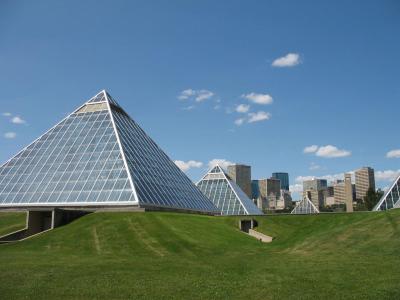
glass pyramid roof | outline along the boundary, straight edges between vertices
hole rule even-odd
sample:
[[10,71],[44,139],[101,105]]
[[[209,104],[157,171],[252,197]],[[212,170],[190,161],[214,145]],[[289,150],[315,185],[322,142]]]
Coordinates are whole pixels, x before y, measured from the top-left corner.
[[31,206],[71,206],[138,205],[144,207],[162,207],[197,211],[218,212],[217,208],[203,195],[189,179],[126,113],[105,90],[96,95],[0,167],[0,207]]
[[385,210],[395,208],[400,208],[400,176],[398,176],[391,186],[385,193],[373,210],[376,211]]
[[291,214],[314,214],[319,213],[319,210],[318,209],[312,202],[308,197],[304,197],[299,203],[297,203],[296,207],[292,210]]
[[259,215],[263,214],[237,185],[233,180],[232,181],[218,164],[210,170],[197,184],[197,186],[214,204],[220,210],[222,215]]

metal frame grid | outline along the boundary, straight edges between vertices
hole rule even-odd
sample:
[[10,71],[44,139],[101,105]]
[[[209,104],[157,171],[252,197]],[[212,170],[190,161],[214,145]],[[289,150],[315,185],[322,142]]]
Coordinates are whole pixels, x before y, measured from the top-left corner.
[[113,118],[115,120],[116,130],[120,137],[123,152],[126,156],[127,165],[131,175],[137,194],[140,204],[146,205],[166,207],[215,212],[219,212],[212,202],[203,195],[192,182],[157,145],[140,127],[137,123],[130,118],[123,110],[117,109],[111,109]]
[[320,213],[319,210],[308,197],[304,197],[296,206],[292,211],[291,214],[315,214]]
[[202,179],[197,183],[197,187],[202,191],[204,195],[212,201],[221,211],[221,215],[259,215],[263,214],[236,184],[236,183],[229,179],[221,167],[217,165],[204,175]]
[[0,167],[0,206],[34,206],[137,205],[141,204],[165,207],[218,213],[218,209],[204,196],[190,180],[123,110],[107,92],[103,90],[14,156]]
[[128,180],[128,175],[124,166],[112,124],[109,110],[86,113],[73,113],[36,140],[0,167],[0,206],[16,206],[27,205],[31,206],[52,205],[84,205],[91,204],[104,205],[108,203],[131,204],[135,202]]
[[398,176],[391,186],[385,193],[374,208],[373,207],[373,211],[379,211],[386,210],[394,208],[400,208],[400,176]]

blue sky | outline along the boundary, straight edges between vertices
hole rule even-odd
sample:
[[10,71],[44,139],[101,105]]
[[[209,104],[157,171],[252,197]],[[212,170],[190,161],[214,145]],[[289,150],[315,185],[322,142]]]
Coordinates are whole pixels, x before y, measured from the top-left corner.
[[250,164],[254,178],[265,178],[275,171],[289,171],[292,188],[298,191],[302,179],[309,176],[336,178],[342,173],[367,165],[375,168],[378,186],[385,188],[399,171],[400,154],[397,128],[400,109],[400,3],[395,1],[284,1],[15,1],[1,1],[0,6],[0,162],[5,161],[82,103],[102,89],[106,89],[167,153],[173,160],[180,160],[188,175],[196,182],[214,159]]

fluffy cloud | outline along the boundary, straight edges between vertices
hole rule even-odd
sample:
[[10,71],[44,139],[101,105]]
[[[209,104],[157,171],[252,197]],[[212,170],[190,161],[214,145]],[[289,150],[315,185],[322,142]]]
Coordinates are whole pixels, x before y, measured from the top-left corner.
[[242,125],[244,123],[245,119],[246,118],[239,118],[235,120],[234,123],[238,126]]
[[184,172],[185,172],[192,168],[199,168],[203,166],[203,163],[201,162],[196,161],[192,160],[187,161],[187,162],[179,160],[175,160],[174,163]]
[[400,149],[394,149],[396,150],[392,150],[388,152],[387,151],[386,157],[389,158],[400,158]]
[[22,117],[16,116],[11,118],[11,122],[15,124],[23,124],[27,122],[21,118]]
[[331,158],[346,157],[351,155],[351,152],[347,150],[339,149],[335,146],[331,145],[322,146],[312,145],[311,146],[305,147],[303,151],[305,153],[315,153],[315,155],[320,157]]
[[179,100],[185,100],[195,95],[196,91],[192,89],[185,89],[187,90],[183,90],[178,97]]
[[270,119],[271,115],[270,113],[262,111],[259,111],[255,113],[249,113],[248,116],[249,116],[248,123],[258,122],[261,121]]
[[303,152],[306,153],[313,153],[317,151],[318,150],[318,146],[316,145],[310,145],[312,146],[308,146],[304,148]]
[[242,117],[237,119],[234,121],[235,125],[240,126],[244,124],[245,122],[250,123],[252,123],[270,119],[271,115],[270,113],[262,111],[259,111],[255,113],[254,112],[248,113],[246,117]]
[[208,162],[208,166],[210,169],[216,165],[218,165],[225,169],[230,165],[233,165],[234,163],[225,159],[214,159]]
[[201,102],[210,98],[215,95],[214,94],[214,93],[210,91],[206,90],[202,90],[198,91],[196,98],[195,97],[196,102]]
[[273,100],[273,98],[268,94],[260,94],[252,92],[252,93],[247,94],[243,94],[242,97],[254,103],[259,104],[267,105],[268,104],[272,104]]
[[289,187],[290,192],[295,193],[301,193],[303,190],[303,185],[298,183],[297,184],[291,185]]
[[187,100],[192,98],[197,102],[201,102],[206,100],[214,96],[214,93],[208,90],[203,89],[201,90],[185,89],[187,90],[183,90],[178,97],[179,100]]
[[5,112],[1,114],[6,117],[10,117],[13,115],[9,112]]
[[8,139],[14,139],[16,137],[16,133],[14,132],[6,132],[4,135],[5,138]]
[[400,170],[386,170],[382,171],[379,171],[375,172],[375,179],[378,181],[387,181],[391,182],[395,180],[400,174]]
[[331,145],[327,145],[325,146],[321,146],[316,153],[316,156],[324,157],[329,158],[346,157],[351,155],[351,152],[346,150],[340,149],[339,149],[335,146]]
[[282,57],[275,59],[272,64],[273,67],[292,67],[298,65],[300,62],[300,58],[299,54],[295,53],[288,53],[288,54]]
[[245,113],[249,111],[250,107],[250,106],[245,104],[241,104],[237,106],[235,110],[237,111],[235,112],[241,113]]

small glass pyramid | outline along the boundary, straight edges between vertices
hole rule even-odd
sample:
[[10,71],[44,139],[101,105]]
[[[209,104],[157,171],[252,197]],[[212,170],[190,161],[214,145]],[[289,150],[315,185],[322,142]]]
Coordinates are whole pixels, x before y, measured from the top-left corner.
[[315,214],[319,213],[319,210],[318,209],[312,202],[308,197],[304,197],[302,200],[297,203],[296,207],[292,210],[291,214]]
[[202,191],[205,196],[213,202],[216,207],[220,210],[222,215],[261,215],[263,214],[239,187],[235,182],[230,179],[219,165],[215,165],[197,184],[197,187]]

